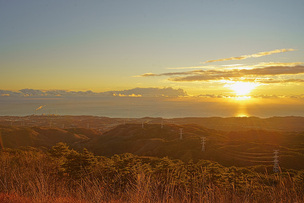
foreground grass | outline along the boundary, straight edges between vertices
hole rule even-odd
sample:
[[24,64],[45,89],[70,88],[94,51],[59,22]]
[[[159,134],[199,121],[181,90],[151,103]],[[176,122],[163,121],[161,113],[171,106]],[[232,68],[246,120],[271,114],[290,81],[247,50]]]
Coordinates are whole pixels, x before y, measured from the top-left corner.
[[197,163],[190,162],[186,163],[177,160],[142,157],[138,157],[131,154],[116,155],[110,158],[97,157],[85,150],[81,153],[70,149],[64,144],[55,145],[49,152],[31,148],[15,150],[6,149],[1,151],[0,156],[0,202],[304,202],[304,171],[285,170],[277,174],[271,173],[271,168],[260,166],[248,168],[226,167],[222,166],[217,163],[208,161],[201,161]]

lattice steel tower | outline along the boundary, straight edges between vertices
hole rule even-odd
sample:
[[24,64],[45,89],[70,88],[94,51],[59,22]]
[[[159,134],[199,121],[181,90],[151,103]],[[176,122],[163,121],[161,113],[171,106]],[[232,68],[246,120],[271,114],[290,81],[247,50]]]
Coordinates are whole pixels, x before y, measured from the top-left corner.
[[273,168],[273,172],[278,173],[276,172],[280,172],[279,165],[279,157],[278,153],[279,155],[279,150],[274,150],[273,154],[274,152],[274,162],[273,160],[274,163]]

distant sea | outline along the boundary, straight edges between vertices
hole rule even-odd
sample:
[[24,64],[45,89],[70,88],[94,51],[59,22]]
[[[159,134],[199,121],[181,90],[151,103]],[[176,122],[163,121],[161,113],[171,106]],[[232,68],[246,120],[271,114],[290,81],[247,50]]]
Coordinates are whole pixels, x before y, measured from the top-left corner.
[[[272,103],[264,104],[263,103],[247,105],[240,105],[236,103],[203,101],[163,98],[139,98],[117,97],[95,97],[49,98],[4,97],[0,97],[0,116],[19,116],[48,114],[67,115],[91,115],[96,116],[140,118],[141,117],[162,117],[166,118],[185,117],[215,117],[254,116],[261,117],[284,116],[304,116],[304,103],[292,104],[293,105]],[[42,106],[42,108],[36,111],[36,109]]]

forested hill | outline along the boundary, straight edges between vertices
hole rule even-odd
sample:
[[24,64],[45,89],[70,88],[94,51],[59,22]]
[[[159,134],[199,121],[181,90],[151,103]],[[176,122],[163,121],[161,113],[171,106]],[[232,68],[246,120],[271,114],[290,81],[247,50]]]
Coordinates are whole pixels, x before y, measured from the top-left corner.
[[[281,167],[297,169],[304,169],[304,132],[290,132],[263,130],[252,130],[224,131],[209,129],[193,124],[184,125],[168,124],[146,124],[123,124],[103,133],[96,129],[74,128],[68,128],[64,129],[44,127],[24,127],[0,126],[0,130],[2,141],[2,146],[9,148],[15,148],[24,146],[45,147],[50,147],[59,142],[63,142],[68,144],[75,149],[80,150],[86,148],[96,154],[110,157],[115,154],[130,153],[142,156],[167,157],[187,161],[191,160],[196,161],[203,159],[215,161],[227,166],[273,165],[273,150],[279,150],[279,159]],[[205,138],[204,151],[201,141],[203,137]]]
[[[167,156],[171,158],[176,158],[184,161],[205,159],[219,162],[221,164],[228,166],[273,165],[273,150],[280,150],[280,163],[282,167],[299,169],[304,169],[304,132],[296,132],[292,133],[272,131],[258,130],[230,131],[231,132],[213,130],[204,128],[197,125],[166,125],[162,126],[158,124],[146,124],[143,126],[140,124],[126,124],[109,131],[84,143],[84,146],[93,151],[95,154],[109,156],[128,152],[139,155],[162,157]],[[202,150],[202,144],[201,139],[205,137],[205,151]],[[182,140],[180,133],[182,128]]]
[[79,142],[87,141],[97,136],[100,136],[101,134],[99,131],[91,129],[77,128],[62,129],[58,128],[40,127],[26,127],[4,126],[0,126],[0,138],[3,147],[8,148],[13,148],[29,146],[36,147],[50,147],[54,145],[59,142],[63,142],[71,145],[75,144]]

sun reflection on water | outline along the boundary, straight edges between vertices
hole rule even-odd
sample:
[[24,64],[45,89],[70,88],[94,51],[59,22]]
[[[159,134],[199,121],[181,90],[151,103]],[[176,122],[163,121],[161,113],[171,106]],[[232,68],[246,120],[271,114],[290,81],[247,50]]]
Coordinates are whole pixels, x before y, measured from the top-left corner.
[[235,116],[238,117],[249,117],[249,115],[241,113],[239,113]]
[[250,116],[248,112],[247,111],[247,104],[245,103],[239,103],[237,113],[236,112],[235,117],[248,117]]

